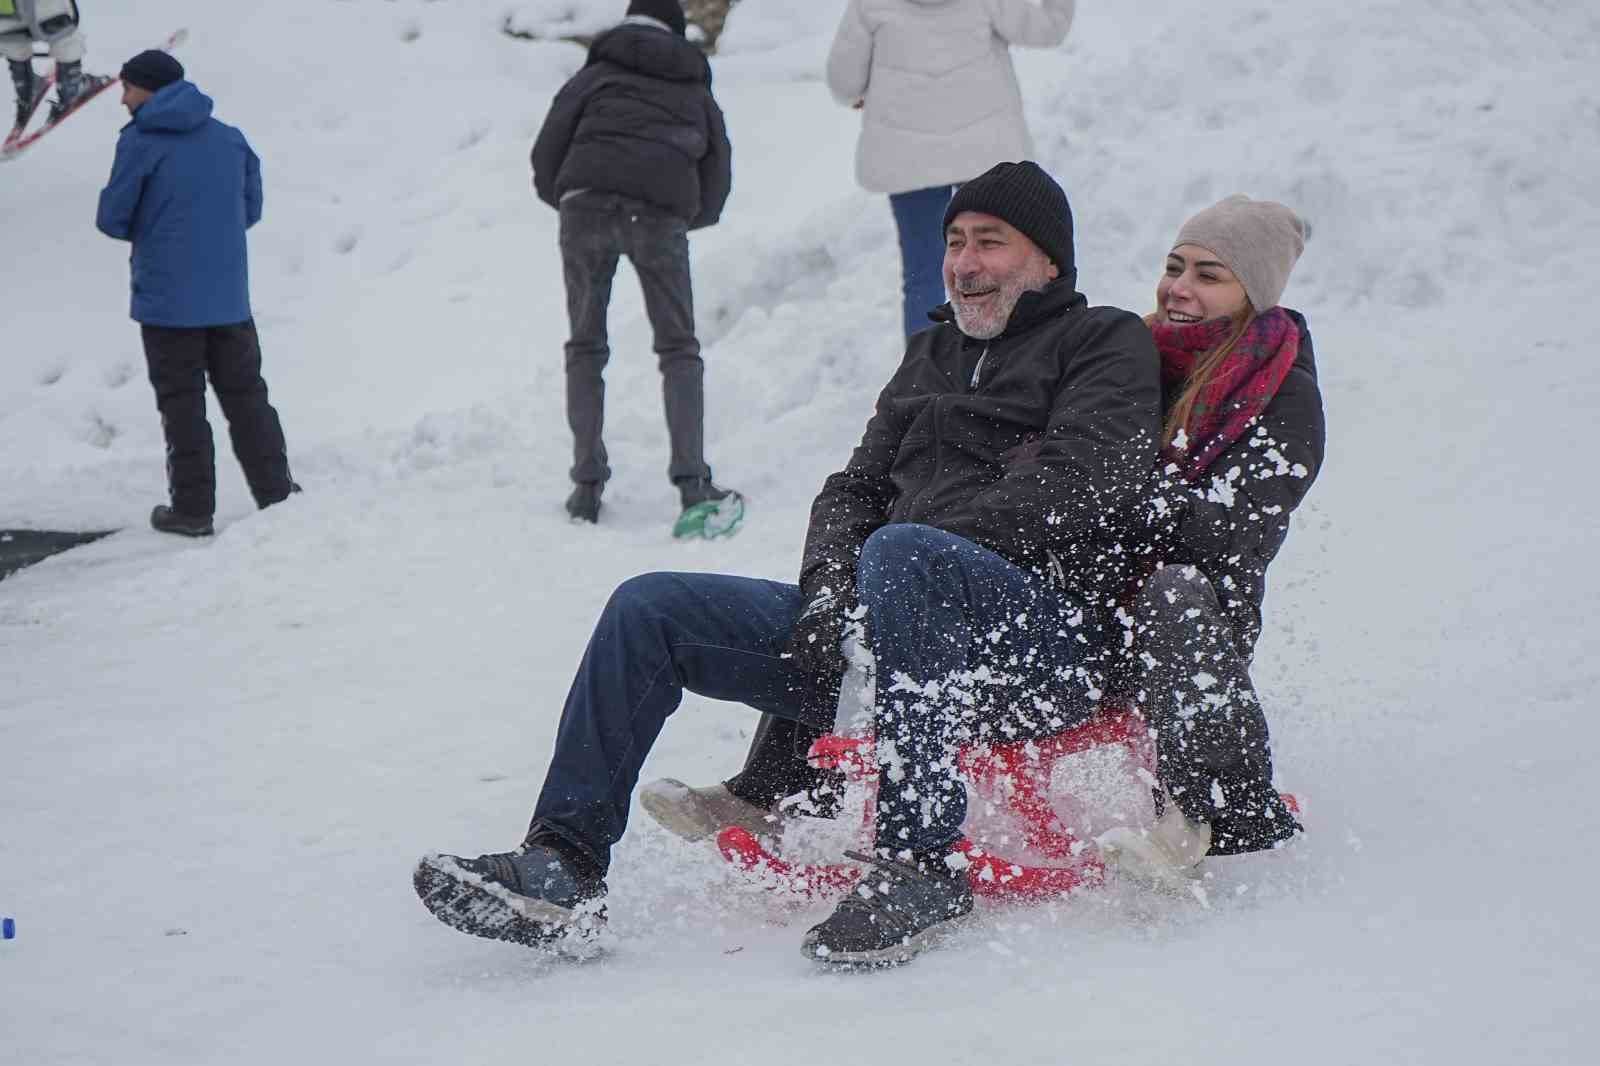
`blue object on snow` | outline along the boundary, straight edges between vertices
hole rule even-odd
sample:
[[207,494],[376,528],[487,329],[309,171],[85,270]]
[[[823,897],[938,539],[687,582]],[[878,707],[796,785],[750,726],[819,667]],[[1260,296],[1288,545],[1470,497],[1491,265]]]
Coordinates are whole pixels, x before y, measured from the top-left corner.
[[15,939],[15,924],[14,919],[7,917],[0,921],[0,939]]

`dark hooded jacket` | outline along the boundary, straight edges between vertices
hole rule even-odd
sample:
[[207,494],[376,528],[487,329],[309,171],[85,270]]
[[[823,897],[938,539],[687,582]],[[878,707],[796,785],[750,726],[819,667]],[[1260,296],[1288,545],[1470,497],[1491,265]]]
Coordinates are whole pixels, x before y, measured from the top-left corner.
[[555,207],[566,192],[583,189],[615,193],[649,203],[685,220],[691,230],[711,225],[718,220],[731,187],[731,151],[723,116],[711,93],[711,67],[699,48],[674,33],[648,25],[624,24],[602,34],[592,43],[585,66],[558,93],[531,152],[535,189],[541,200]]
[[1311,338],[1306,321],[1298,312],[1290,311],[1301,336],[1297,360],[1264,411],[1236,442],[1216,458],[1194,485],[1159,477],[1154,495],[1171,504],[1166,532],[1144,548],[1164,562],[1195,565],[1210,579],[1248,657],[1261,631],[1266,569],[1286,540],[1291,513],[1305,497],[1322,466],[1325,444],[1325,424]]
[[857,557],[870,534],[887,523],[923,523],[975,541],[1019,565],[1047,574],[1069,590],[1108,608],[1126,580],[1128,557],[1121,535],[1144,493],[1159,437],[1160,366],[1149,331],[1137,316],[1119,309],[1087,306],[1071,273],[1020,299],[1003,334],[987,342],[968,338],[957,329],[948,305],[933,314],[939,325],[913,336],[902,364],[878,398],[876,410],[847,466],[828,478],[812,509],[800,583],[808,595],[824,586],[853,591]]

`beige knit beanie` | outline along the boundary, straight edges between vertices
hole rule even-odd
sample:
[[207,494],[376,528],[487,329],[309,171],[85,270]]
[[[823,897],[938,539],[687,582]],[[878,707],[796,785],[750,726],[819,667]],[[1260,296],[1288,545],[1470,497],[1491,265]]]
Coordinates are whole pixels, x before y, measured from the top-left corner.
[[1277,306],[1294,266],[1304,248],[1309,231],[1307,224],[1285,205],[1235,194],[1196,214],[1183,225],[1173,247],[1190,244],[1210,249],[1239,279],[1257,314]]

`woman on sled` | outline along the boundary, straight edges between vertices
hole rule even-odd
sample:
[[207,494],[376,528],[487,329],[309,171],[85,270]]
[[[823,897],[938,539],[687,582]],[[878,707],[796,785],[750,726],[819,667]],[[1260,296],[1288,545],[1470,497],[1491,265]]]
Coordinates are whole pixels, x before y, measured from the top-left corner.
[[[1278,304],[1308,232],[1303,222],[1284,205],[1235,195],[1199,213],[1183,225],[1166,260],[1149,324],[1162,362],[1163,439],[1161,456],[1151,478],[1138,552],[1141,580],[1130,588],[1124,658],[1113,672],[1157,733],[1156,819],[1150,828],[1109,830],[1098,839],[1103,858],[1135,876],[1165,884],[1183,883],[1205,855],[1229,855],[1274,848],[1291,839],[1301,828],[1273,785],[1267,724],[1248,672],[1260,625],[1266,570],[1287,536],[1290,513],[1302,502],[1322,464],[1325,425],[1306,319]],[[686,840],[705,839],[729,824],[774,834],[788,813],[830,813],[834,782],[805,763],[806,750],[821,731],[768,715],[758,729],[743,771],[724,783],[696,789],[667,778],[644,786],[640,802],[657,821]]]

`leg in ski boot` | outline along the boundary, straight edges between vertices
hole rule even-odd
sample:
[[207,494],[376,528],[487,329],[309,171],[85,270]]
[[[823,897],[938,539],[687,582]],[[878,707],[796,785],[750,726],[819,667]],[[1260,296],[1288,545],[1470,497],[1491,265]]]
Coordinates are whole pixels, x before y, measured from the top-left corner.
[[110,84],[112,79],[107,76],[83,73],[81,60],[73,61],[57,61],[56,99],[52,101],[49,119],[51,123],[58,122],[73,110],[84,97]]
[[16,97],[14,129],[19,131],[26,127],[40,104],[46,91],[45,83],[34,72],[31,60],[7,59]]

